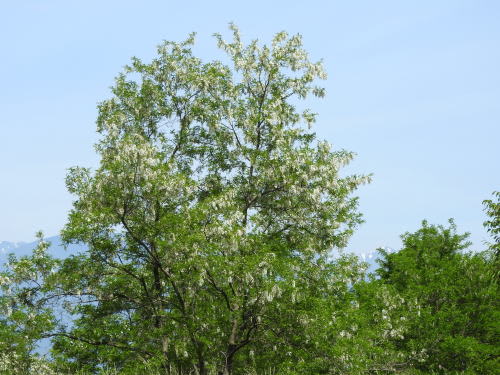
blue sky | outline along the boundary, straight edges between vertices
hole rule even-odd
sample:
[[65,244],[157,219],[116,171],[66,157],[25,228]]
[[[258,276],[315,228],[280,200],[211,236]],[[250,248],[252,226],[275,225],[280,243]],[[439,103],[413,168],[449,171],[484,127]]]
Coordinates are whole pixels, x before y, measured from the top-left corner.
[[329,140],[336,147],[354,151],[359,155],[346,172],[374,173],[373,183],[359,189],[360,209],[366,221],[354,236],[349,247],[352,251],[368,251],[380,246],[398,247],[400,233],[416,230],[424,217],[433,223],[446,223],[447,218],[454,217],[461,231],[470,231],[476,248],[483,248],[482,241],[488,238],[482,226],[484,219],[481,202],[500,186],[500,1],[246,1],[78,1],[24,0],[16,2],[0,1],[0,146],[0,240],[31,241],[39,228],[49,235],[57,234],[65,222],[72,198],[66,191],[63,181],[67,168],[74,165],[95,166],[98,161],[94,152],[96,103],[108,97],[112,80],[133,55],[146,59],[154,55],[156,45],[162,40],[182,40],[191,30],[198,33],[196,52],[203,58],[211,59],[219,55],[211,35],[215,32],[227,33],[227,24],[233,20],[240,28],[244,38],[266,40],[281,30],[303,34],[305,46],[313,59],[323,58],[329,75],[326,99],[306,103],[320,115],[316,129],[319,137]]

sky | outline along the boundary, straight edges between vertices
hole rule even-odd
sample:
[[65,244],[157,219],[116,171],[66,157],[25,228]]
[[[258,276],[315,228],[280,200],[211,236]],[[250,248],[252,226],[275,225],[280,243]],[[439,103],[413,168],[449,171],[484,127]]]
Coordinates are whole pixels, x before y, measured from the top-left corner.
[[237,23],[246,42],[256,38],[265,41],[281,30],[302,34],[305,46],[313,60],[322,59],[330,78],[324,83],[328,95],[322,100],[308,100],[305,104],[319,114],[316,130],[319,138],[328,140],[338,149],[356,151],[357,157],[344,173],[373,173],[373,182],[357,191],[365,222],[354,235],[348,247],[349,251],[364,252],[383,246],[399,248],[401,233],[417,230],[423,218],[435,224],[446,224],[448,218],[454,218],[460,232],[469,231],[475,249],[482,249],[488,237],[482,225],[485,218],[481,202],[500,186],[500,2],[482,0],[458,1],[333,1],[260,1],[142,1],[110,0],[104,1],[0,0],[0,241],[33,241],[36,230],[43,230],[47,236],[56,235],[64,225],[73,198],[66,190],[64,179],[69,167],[77,165],[95,167],[99,162],[92,145],[98,140],[95,132],[96,104],[109,97],[114,78],[133,55],[148,60],[154,56],[156,46],[163,40],[181,41],[192,31],[197,32],[196,54],[208,61],[219,56],[212,33],[219,32],[229,37],[228,22]]

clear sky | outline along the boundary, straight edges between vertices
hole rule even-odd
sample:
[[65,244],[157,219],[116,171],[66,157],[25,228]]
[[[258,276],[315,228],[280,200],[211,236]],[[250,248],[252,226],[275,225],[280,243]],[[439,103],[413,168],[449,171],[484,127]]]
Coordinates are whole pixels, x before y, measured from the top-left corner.
[[49,235],[56,235],[64,224],[72,198],[66,191],[64,181],[67,168],[74,165],[95,166],[98,158],[94,155],[96,103],[108,97],[112,80],[133,55],[146,59],[153,56],[157,44],[163,39],[180,41],[191,31],[198,32],[197,54],[209,60],[218,54],[211,34],[218,32],[227,33],[227,24],[232,20],[240,27],[244,38],[268,40],[272,34],[281,30],[302,34],[313,59],[323,58],[329,75],[326,99],[308,103],[320,116],[316,129],[320,138],[326,138],[336,146],[357,152],[358,157],[347,171],[374,174],[373,183],[359,189],[360,209],[366,220],[351,241],[349,250],[368,251],[380,246],[398,247],[400,233],[416,230],[424,217],[433,223],[446,223],[447,218],[454,217],[461,231],[470,231],[477,249],[487,237],[482,225],[484,219],[481,202],[500,186],[500,1],[409,1],[313,1],[260,1],[128,1],[122,0],[78,1],[32,0],[14,1],[0,0],[0,241],[31,241],[39,228]]

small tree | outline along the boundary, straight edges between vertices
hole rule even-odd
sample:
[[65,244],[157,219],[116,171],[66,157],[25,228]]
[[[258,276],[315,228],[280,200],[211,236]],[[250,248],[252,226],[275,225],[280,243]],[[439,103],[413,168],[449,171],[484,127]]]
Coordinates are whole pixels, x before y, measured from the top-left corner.
[[42,375],[51,375],[48,361],[38,352],[40,340],[47,337],[56,325],[56,318],[54,314],[52,301],[58,297],[53,294],[53,288],[56,277],[55,272],[59,265],[59,261],[50,257],[46,252],[50,244],[42,239],[42,234],[38,233],[39,242],[31,255],[18,258],[11,254],[8,261],[0,270],[0,375],[20,375],[36,373]]
[[[317,116],[308,110],[299,111],[294,104],[311,94],[322,98],[325,90],[313,84],[317,78],[327,78],[320,63],[310,63],[299,35],[276,34],[270,46],[259,46],[257,40],[243,46],[238,29],[232,25],[233,39],[230,43],[216,34],[218,45],[227,53],[232,67],[217,61],[205,63],[192,54],[193,34],[183,43],[164,42],[158,49],[158,57],[148,64],[136,58],[116,80],[112,98],[100,103],[97,125],[101,138],[96,148],[102,159],[96,172],[86,168],[71,168],[67,178],[68,190],[77,197],[62,236],[67,243],[82,242],[88,245],[89,253],[66,260],[59,273],[61,288],[76,301],[67,308],[77,317],[71,329],[56,334],[55,351],[58,360],[72,359],[66,365],[96,371],[104,365],[134,372],[142,363],[155,364],[165,372],[232,374],[256,362],[274,359],[258,349],[264,346],[279,351],[285,339],[278,333],[287,330],[282,324],[313,319],[316,315],[304,303],[318,288],[330,279],[328,256],[332,248],[343,247],[360,219],[352,192],[369,178],[365,176],[339,177],[339,171],[354,155],[346,151],[332,151],[328,142],[318,141],[309,129]],[[311,357],[297,341],[293,361]]]
[[414,301],[417,306],[416,314],[409,317],[409,328],[403,337],[394,340],[398,347],[410,355],[407,367],[415,367],[425,373],[437,373],[442,374],[453,373],[493,373],[498,366],[498,347],[495,339],[499,332],[496,323],[499,315],[498,302],[498,287],[495,263],[489,252],[480,253],[464,252],[469,246],[468,234],[458,234],[454,222],[450,221],[450,227],[429,225],[426,221],[417,232],[403,235],[403,247],[399,252],[389,253],[382,251],[381,268],[377,271],[382,282],[395,288],[406,301]]

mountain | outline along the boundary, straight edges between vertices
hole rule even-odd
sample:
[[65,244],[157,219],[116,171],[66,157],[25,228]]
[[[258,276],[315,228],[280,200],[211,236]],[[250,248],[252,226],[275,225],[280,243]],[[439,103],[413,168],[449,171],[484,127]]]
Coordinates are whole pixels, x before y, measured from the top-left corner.
[[0,242],[0,256],[7,254],[11,252],[15,252],[15,249],[22,247],[27,244],[23,242],[16,242],[18,243],[12,242],[2,241],[4,242]]
[[[32,250],[37,246],[37,241],[29,243],[21,242],[10,242],[4,241],[0,243],[0,265],[4,264],[8,257],[8,253],[14,253],[17,257],[31,254]],[[63,245],[60,236],[55,236],[44,239],[52,244],[49,248],[49,253],[56,258],[63,258],[69,255],[78,253],[86,249],[85,245],[69,245],[67,249]],[[368,264],[367,272],[374,272],[379,266],[377,262],[380,256],[377,250],[366,252],[356,254],[360,260]],[[394,249],[386,247],[385,250],[391,253],[396,251]]]
[[[373,250],[373,251],[366,252],[358,254],[357,255],[360,260],[367,263],[368,264],[367,273],[371,273],[376,272],[374,271],[380,267],[380,266],[377,261],[378,260],[380,259],[380,255],[378,251],[377,250]],[[397,250],[387,247],[382,248],[388,252],[389,253],[393,253]]]
[[[9,253],[12,253],[18,257],[23,256],[30,255],[32,251],[37,245],[38,241],[28,243],[24,242],[14,242],[2,241],[0,244],[0,265],[3,265],[7,261]],[[63,245],[60,236],[53,236],[45,239],[45,241],[49,242],[50,246],[48,250],[51,255],[57,258],[63,258],[68,256],[85,250],[85,245],[71,245],[66,248]]]

